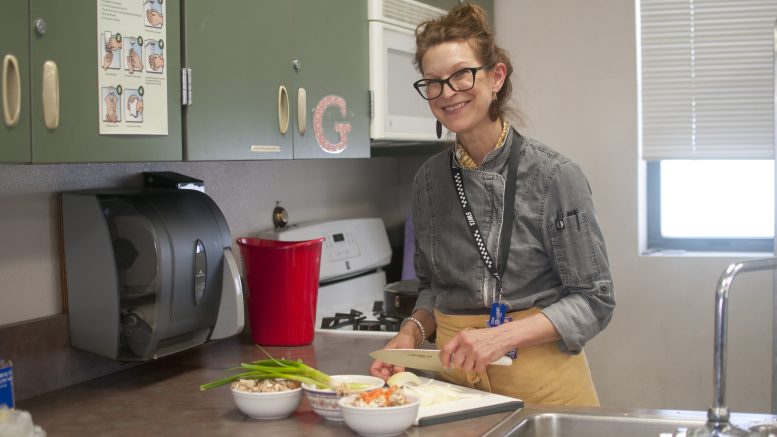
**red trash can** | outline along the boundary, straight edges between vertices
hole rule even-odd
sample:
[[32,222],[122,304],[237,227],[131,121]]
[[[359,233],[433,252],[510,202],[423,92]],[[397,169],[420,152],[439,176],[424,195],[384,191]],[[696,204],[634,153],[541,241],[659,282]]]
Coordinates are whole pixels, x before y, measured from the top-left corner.
[[240,238],[235,241],[240,246],[247,286],[247,300],[252,339],[255,344],[271,346],[294,346],[311,344],[313,340],[322,244],[325,238],[303,241],[281,241],[252,238]]

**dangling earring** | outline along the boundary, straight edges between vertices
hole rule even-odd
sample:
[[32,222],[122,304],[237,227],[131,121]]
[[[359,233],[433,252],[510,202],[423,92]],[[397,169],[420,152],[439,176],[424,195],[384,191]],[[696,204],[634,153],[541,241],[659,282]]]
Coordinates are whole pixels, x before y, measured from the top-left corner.
[[438,119],[436,122],[436,135],[438,139],[440,139],[442,135],[442,126],[440,121]]
[[496,94],[494,92],[494,96],[489,106],[488,111],[489,118],[492,122],[497,121],[497,120],[499,116],[499,107],[498,100]]

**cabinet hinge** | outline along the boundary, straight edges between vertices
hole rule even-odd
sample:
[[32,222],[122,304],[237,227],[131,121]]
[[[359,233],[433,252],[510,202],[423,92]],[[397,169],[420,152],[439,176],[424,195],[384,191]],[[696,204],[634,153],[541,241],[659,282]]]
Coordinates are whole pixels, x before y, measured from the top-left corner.
[[372,119],[374,116],[374,93],[372,90],[368,90],[369,98],[369,119]]
[[192,94],[192,72],[191,68],[181,68],[181,102],[182,106],[189,106],[193,103]]

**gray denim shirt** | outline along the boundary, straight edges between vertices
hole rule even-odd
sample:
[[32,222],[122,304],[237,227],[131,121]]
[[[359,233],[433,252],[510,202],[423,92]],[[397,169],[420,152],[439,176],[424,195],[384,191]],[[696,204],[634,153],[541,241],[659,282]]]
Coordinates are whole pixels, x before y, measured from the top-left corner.
[[[586,342],[605,328],[610,321],[615,304],[614,289],[603,236],[597,222],[589,185],[579,166],[552,149],[534,140],[523,137],[511,129],[504,146],[490,152],[477,169],[461,168],[467,198],[489,252],[496,260],[503,255],[497,253],[502,224],[507,160],[511,148],[520,148],[513,228],[510,252],[503,285],[504,300],[510,311],[539,307],[561,335],[560,350],[572,354],[579,353]],[[452,147],[426,160],[415,176],[412,213],[415,236],[415,269],[420,282],[420,291],[415,310],[422,309],[432,313],[436,309],[447,314],[488,314],[492,303],[498,298],[495,279],[485,267],[466,224],[451,175]]]

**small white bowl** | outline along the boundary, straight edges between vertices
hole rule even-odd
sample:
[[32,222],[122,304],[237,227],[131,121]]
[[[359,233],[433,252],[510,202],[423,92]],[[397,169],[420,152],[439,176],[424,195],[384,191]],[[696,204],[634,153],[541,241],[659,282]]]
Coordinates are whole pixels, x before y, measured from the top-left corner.
[[[303,383],[302,387],[314,412],[328,420],[337,421],[343,421],[343,416],[337,401],[346,396],[340,396],[330,389],[320,389],[313,385]],[[364,375],[332,375],[331,377],[334,383],[356,383],[367,384],[364,388],[356,390],[351,390],[351,394],[383,387],[385,383],[382,379],[376,377]]]
[[264,393],[260,392],[247,392],[238,390],[233,388],[231,389],[235,403],[239,410],[251,418],[264,420],[273,419],[281,419],[287,417],[298,408],[301,402],[303,392],[301,387],[294,389],[285,391]]
[[357,395],[352,395],[341,399],[338,403],[341,409],[345,423],[348,427],[362,436],[375,437],[393,436],[401,433],[413,425],[416,419],[420,405],[420,400],[414,396],[406,393],[407,405],[391,407],[357,407],[352,405]]

